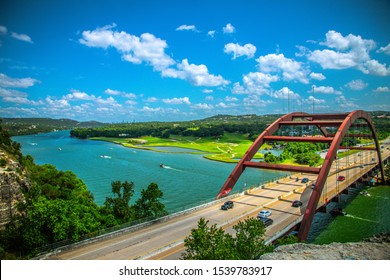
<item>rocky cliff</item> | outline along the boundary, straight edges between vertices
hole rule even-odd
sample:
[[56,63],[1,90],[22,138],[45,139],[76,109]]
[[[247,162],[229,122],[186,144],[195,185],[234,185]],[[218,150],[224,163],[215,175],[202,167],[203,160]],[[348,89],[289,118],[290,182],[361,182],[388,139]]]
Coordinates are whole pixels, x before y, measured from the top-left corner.
[[0,228],[2,228],[11,218],[17,211],[16,207],[17,203],[23,200],[24,198],[22,191],[23,188],[28,188],[30,184],[29,180],[26,177],[26,175],[17,159],[11,154],[6,151],[0,147],[0,214]]
[[390,260],[390,233],[376,236],[362,242],[350,243],[333,243],[325,245],[320,245],[299,243],[281,246],[275,249],[273,253],[263,255],[260,259],[265,260],[361,260]]

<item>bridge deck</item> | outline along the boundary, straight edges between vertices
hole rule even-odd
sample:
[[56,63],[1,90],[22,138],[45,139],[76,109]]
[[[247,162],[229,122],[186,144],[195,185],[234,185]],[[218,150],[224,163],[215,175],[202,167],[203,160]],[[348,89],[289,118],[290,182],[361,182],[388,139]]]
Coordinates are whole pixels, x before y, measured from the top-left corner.
[[[235,207],[227,211],[220,210],[221,201],[194,211],[142,229],[101,240],[69,250],[63,250],[50,257],[54,259],[111,259],[115,260],[124,259],[179,259],[184,248],[183,241],[185,237],[189,235],[192,228],[196,227],[199,220],[202,216],[210,221],[210,225],[215,224],[222,227],[228,232],[232,232],[232,226],[237,224],[239,220],[249,217],[255,217],[261,209],[266,208],[272,210],[272,218],[275,223],[266,229],[266,240],[270,242],[282,235],[302,219],[303,214],[312,190],[311,185],[316,179],[317,175],[309,174],[297,174],[285,178],[276,183],[265,184],[261,189],[253,189],[245,194],[232,199],[235,203]],[[327,187],[323,189],[327,194],[328,201],[337,194],[336,189],[340,192],[374,167],[372,158],[376,158],[371,151],[362,151],[360,157],[356,154],[338,161],[337,166],[345,171],[335,173],[336,164],[333,164],[332,169],[327,181]],[[304,205],[299,208],[291,207],[292,200],[301,200]],[[306,177],[310,180],[306,185],[296,181],[296,175],[300,178]],[[385,148],[382,155],[384,160],[390,156],[390,151]],[[347,176],[345,181],[337,183],[336,178],[340,175]],[[325,203],[325,196],[322,196],[321,204]],[[360,162],[364,163],[362,168]]]

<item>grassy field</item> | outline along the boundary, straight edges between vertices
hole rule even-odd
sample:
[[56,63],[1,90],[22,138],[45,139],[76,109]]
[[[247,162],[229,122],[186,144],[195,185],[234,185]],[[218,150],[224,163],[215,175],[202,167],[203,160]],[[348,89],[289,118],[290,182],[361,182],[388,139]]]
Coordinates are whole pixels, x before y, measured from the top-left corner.
[[[252,141],[248,140],[245,135],[230,133],[225,133],[224,136],[218,139],[205,137],[206,138],[200,138],[177,136],[178,137],[172,136],[168,139],[152,137],[148,136],[134,139],[135,138],[114,138],[100,137],[90,138],[93,140],[107,141],[123,145],[123,146],[131,148],[151,150],[158,152],[168,152],[157,149],[160,147],[174,147],[195,150],[189,153],[204,154],[204,157],[211,160],[233,163],[238,161],[245,153],[252,143]],[[257,153],[254,158],[263,158],[263,154]],[[261,149],[269,148],[271,147],[265,143]]]

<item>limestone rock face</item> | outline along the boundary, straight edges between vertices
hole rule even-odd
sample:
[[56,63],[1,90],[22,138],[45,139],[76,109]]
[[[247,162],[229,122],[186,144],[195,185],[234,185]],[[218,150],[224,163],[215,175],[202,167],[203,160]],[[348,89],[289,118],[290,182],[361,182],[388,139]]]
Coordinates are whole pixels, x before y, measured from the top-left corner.
[[16,207],[17,203],[23,201],[24,197],[22,190],[30,187],[30,183],[20,165],[18,161],[11,155],[6,152],[0,148],[0,157],[1,161],[0,172],[0,228],[1,228],[10,221],[11,217],[17,213]]
[[383,234],[369,239],[363,242],[349,243],[333,243],[325,245],[320,245],[299,243],[277,247],[273,253],[263,255],[259,259],[266,260],[360,260],[390,260],[390,234]]

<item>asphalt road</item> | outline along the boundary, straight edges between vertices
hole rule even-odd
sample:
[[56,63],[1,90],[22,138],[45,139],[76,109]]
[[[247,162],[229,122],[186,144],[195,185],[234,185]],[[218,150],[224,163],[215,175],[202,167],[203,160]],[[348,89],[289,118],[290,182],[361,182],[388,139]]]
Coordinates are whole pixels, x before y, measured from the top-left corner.
[[[232,226],[248,217],[255,217],[263,209],[272,210],[273,225],[267,227],[266,239],[270,238],[285,228],[301,219],[312,191],[311,184],[315,182],[317,175],[309,174],[295,174],[276,182],[265,185],[260,189],[253,189],[233,199],[235,207],[226,211],[220,210],[221,203],[215,204],[188,214],[176,217],[164,222],[158,223],[133,232],[123,234],[66,251],[59,252],[49,258],[58,259],[96,260],[98,259],[109,260],[142,259],[179,259],[184,249],[184,238],[190,234],[192,228],[196,228],[200,217],[209,220],[209,225],[216,224],[233,233]],[[337,161],[332,165],[331,174],[337,169],[345,170],[329,176],[320,201],[321,204],[336,194],[336,190],[341,190],[357,179],[364,172],[370,170],[377,160],[376,154],[369,151],[363,151],[358,154],[355,154]],[[296,208],[291,206],[293,200],[299,200],[303,203],[302,207]],[[389,156],[388,144],[385,144],[381,158]],[[300,180],[304,177],[309,178],[309,182],[304,184],[296,180],[297,176]],[[345,176],[346,180],[341,182],[336,180],[339,175]]]

